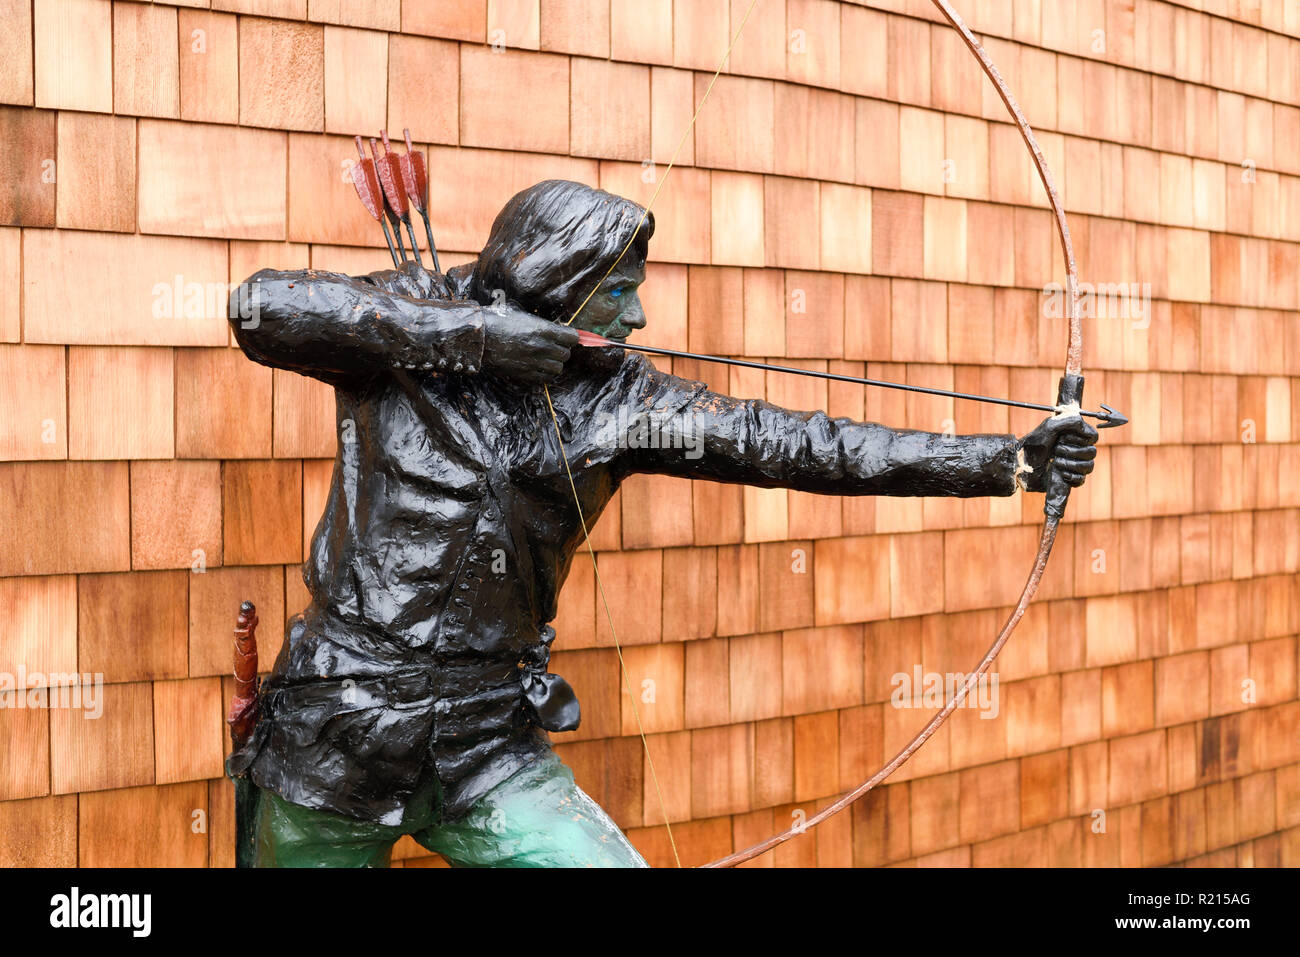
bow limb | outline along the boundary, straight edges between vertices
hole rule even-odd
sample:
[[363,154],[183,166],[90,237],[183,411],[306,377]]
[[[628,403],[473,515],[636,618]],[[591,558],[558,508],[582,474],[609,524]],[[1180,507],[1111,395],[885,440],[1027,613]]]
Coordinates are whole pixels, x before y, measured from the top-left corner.
[[[895,772],[936,733],[986,673],[1018,625],[1040,586],[1071,489],[1058,474],[1051,474],[1044,507],[1045,518],[1040,535],[1037,553],[1017,604],[978,665],[946,705],[909,742],[872,776],[799,825],[704,866],[708,867],[728,867],[743,863],[804,833],[853,804]],[[976,38],[946,0],[932,0],[943,16],[953,26],[994,86],[1020,132],[1043,185],[1055,219],[1065,264],[1067,293],[1068,339],[1065,373],[1060,382],[1057,407],[1081,402],[1083,386],[1082,365],[1082,333],[1077,270],[1066,216],[1052,176],[1038,141],[1003,77]]]

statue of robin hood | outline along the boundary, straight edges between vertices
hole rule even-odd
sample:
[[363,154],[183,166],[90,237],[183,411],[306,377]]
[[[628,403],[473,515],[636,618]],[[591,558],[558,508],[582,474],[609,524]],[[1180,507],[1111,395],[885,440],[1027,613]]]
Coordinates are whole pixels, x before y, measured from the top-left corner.
[[[229,774],[255,786],[242,860],[260,866],[386,866],[393,844],[405,834],[456,866],[644,866],[644,861],[551,749],[548,734],[578,727],[580,706],[567,681],[547,669],[558,596],[583,535],[582,516],[594,521],[627,475],[649,473],[841,495],[988,496],[1045,490],[1051,471],[1077,487],[1092,469],[1097,433],[1077,415],[1053,415],[1027,435],[951,435],[899,430],[734,398],[659,370],[644,357],[620,348],[578,348],[580,329],[620,343],[648,322],[638,296],[655,219],[634,202],[574,182],[547,181],[524,190],[505,204],[477,260],[439,275],[411,263],[358,278],[316,271],[260,271],[237,292],[250,321],[232,319],[237,340],[249,359],[327,381],[337,394],[338,447],[329,496],[303,572],[312,603],[288,622],[286,641],[259,698],[257,723],[228,761]],[[644,442],[645,417],[691,434]]]

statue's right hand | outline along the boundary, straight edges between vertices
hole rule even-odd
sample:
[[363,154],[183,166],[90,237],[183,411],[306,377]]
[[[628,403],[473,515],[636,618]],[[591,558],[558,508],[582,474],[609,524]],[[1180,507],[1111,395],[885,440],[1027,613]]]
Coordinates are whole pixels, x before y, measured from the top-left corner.
[[485,344],[482,363],[485,370],[504,377],[530,384],[549,382],[561,374],[573,348],[579,343],[576,329],[557,323],[543,320],[510,306],[486,309],[484,321]]

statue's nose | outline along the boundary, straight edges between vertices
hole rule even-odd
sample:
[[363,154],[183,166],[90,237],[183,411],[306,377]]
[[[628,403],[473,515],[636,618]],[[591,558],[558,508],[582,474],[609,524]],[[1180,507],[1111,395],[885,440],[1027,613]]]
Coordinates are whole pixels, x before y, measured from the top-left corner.
[[643,309],[638,299],[638,301],[630,305],[619,318],[620,323],[625,326],[630,328],[637,329],[643,328],[647,325],[647,320]]

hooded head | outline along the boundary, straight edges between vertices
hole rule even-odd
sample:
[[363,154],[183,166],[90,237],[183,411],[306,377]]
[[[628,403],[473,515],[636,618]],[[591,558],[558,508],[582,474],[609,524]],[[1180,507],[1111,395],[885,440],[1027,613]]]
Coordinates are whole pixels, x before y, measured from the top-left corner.
[[582,306],[574,325],[618,339],[646,323],[636,290],[644,278],[648,243],[654,231],[654,216],[630,200],[575,182],[550,179],[515,194],[497,216],[488,239],[473,268],[468,289],[470,296],[486,306],[505,299],[544,319],[565,322]]

